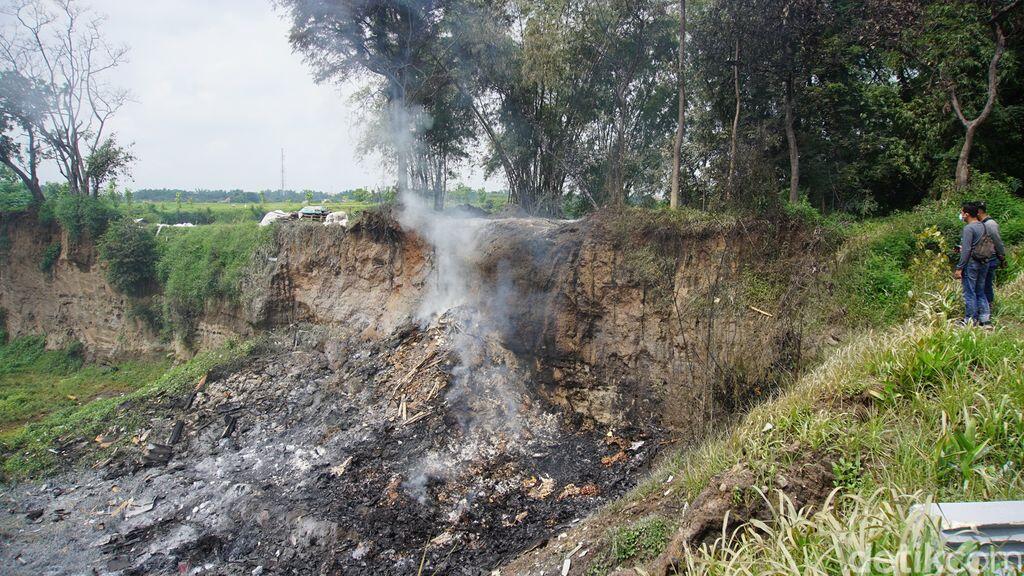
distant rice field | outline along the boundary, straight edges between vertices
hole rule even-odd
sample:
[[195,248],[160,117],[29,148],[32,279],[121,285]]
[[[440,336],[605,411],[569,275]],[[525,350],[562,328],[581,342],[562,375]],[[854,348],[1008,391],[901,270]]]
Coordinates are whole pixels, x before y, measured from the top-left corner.
[[[181,203],[180,210],[176,202],[154,202],[145,201],[133,203],[129,214],[134,218],[141,218],[150,223],[176,224],[181,223],[205,224],[259,222],[266,213],[275,210],[290,212],[297,211],[305,205],[304,203],[282,202],[270,202],[262,204],[206,203]],[[357,213],[372,207],[372,203],[326,201],[319,203],[314,202],[313,205],[322,205],[330,211],[344,211],[350,214]],[[128,207],[122,204],[122,210],[129,211]]]

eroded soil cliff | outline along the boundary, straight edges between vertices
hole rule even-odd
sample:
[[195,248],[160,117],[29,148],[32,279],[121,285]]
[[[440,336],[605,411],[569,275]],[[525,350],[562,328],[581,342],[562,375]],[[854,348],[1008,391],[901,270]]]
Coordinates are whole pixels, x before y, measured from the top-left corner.
[[[238,302],[209,302],[199,328],[199,342],[210,344],[230,336],[272,334],[258,353],[243,364],[199,382],[195,393],[120,409],[147,414],[142,430],[112,430],[139,441],[95,471],[69,473],[42,486],[14,486],[5,493],[0,559],[19,573],[73,573],[83,565],[102,573],[333,573],[398,574],[482,574],[539,544],[635,483],[666,441],[684,440],[733,416],[782,384],[816,346],[806,330],[805,303],[818,287],[819,263],[828,260],[829,243],[796,223],[746,222],[686,225],[603,214],[583,221],[453,219],[445,222],[464,246],[454,262],[434,231],[413,232],[384,215],[369,216],[351,230],[299,225],[279,227],[272,247],[258,251]],[[0,276],[0,294],[12,333],[47,332],[55,343],[77,338],[99,356],[171,349],[126,312],[132,304],[108,287],[97,259],[62,254],[50,278],[32,260],[49,242],[29,226],[14,226],[10,264]],[[69,437],[57,450],[71,452],[92,439]]]

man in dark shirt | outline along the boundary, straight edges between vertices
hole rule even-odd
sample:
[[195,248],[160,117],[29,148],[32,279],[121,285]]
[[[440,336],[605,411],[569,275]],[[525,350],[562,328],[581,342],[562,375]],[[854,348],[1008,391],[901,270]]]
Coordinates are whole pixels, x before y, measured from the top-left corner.
[[992,218],[987,212],[987,208],[985,202],[978,202],[979,212],[978,211],[979,218],[992,239],[996,249],[996,256],[990,260],[985,282],[984,293],[988,301],[991,309],[994,300],[994,281],[997,268],[1005,264],[1005,247],[1001,238],[998,222]]
[[975,324],[984,326],[990,324],[990,306],[984,294],[984,285],[988,270],[988,260],[980,261],[972,256],[972,252],[985,233],[985,227],[980,221],[978,215],[978,204],[973,202],[963,204],[960,217],[965,223],[962,234],[960,259],[956,267],[955,278],[962,280],[963,294],[965,305],[965,317],[959,322],[965,326]]

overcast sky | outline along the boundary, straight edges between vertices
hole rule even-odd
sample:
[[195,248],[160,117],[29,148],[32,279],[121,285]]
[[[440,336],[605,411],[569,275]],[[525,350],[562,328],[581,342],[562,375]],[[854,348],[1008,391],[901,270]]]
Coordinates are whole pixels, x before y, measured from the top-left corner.
[[[109,80],[132,91],[133,101],[114,118],[113,127],[122,142],[132,142],[138,160],[133,168],[133,181],[125,184],[135,188],[276,189],[280,186],[280,153],[285,148],[286,186],[290,189],[314,189],[332,192],[363,186],[373,186],[392,181],[373,158],[360,160],[356,152],[360,130],[357,106],[350,94],[357,88],[316,85],[299,55],[293,54],[287,40],[288,24],[267,0],[82,0],[108,17],[105,29],[109,41],[129,45],[131,61],[111,73]],[[462,179],[475,186],[484,183],[479,172],[464,174]],[[46,171],[45,176],[57,180],[56,171]]]

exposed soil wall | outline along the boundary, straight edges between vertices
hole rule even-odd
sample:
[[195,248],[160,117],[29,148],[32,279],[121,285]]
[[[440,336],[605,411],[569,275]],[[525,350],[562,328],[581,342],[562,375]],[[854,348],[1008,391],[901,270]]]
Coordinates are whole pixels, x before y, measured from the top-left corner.
[[[626,238],[605,215],[576,222],[518,219],[493,220],[482,227],[469,284],[476,307],[502,307],[501,343],[533,368],[537,393],[583,420],[619,427],[656,425],[688,430],[730,414],[766,394],[816,346],[804,331],[803,303],[817,288],[818,263],[827,260],[828,244],[798,225],[757,222],[664,231],[638,230],[639,237]],[[254,256],[254,266],[239,302],[209,302],[199,327],[198,342],[209,346],[230,337],[304,322],[324,326],[346,337],[382,339],[411,323],[433,272],[431,247],[387,218],[376,215],[350,229],[290,224],[277,229],[275,246]],[[108,286],[94,249],[88,242],[72,252],[65,246],[51,273],[39,271],[42,252],[61,235],[59,230],[20,220],[6,225],[9,246],[0,275],[0,304],[7,312],[7,331],[13,335],[45,333],[54,347],[77,339],[99,356],[126,355],[170,350],[173,346],[132,315],[132,302]]]
[[[131,414],[143,428],[113,426],[102,435],[125,446],[93,469],[68,471],[41,488],[0,489],[0,533],[16,535],[9,546],[0,545],[0,563],[26,575],[63,565],[103,573],[145,574],[195,570],[219,574],[326,573],[398,575],[416,573],[481,575],[553,540],[591,511],[620,496],[643,475],[668,439],[690,438],[773,390],[815,345],[805,334],[804,305],[818,287],[817,261],[828,261],[828,244],[800,225],[757,222],[689,226],[648,212],[630,211],[573,222],[528,219],[442,220],[441,225],[465,228],[409,232],[385,215],[371,213],[350,230],[299,223],[277,227],[274,242],[257,249],[236,301],[208,301],[195,337],[201,347],[235,335],[270,332],[265,343],[243,361],[209,372],[187,393],[120,404],[115,422]],[[172,348],[131,312],[136,303],[111,290],[90,242],[62,252],[50,274],[38,270],[42,254],[61,232],[21,221],[7,228],[11,249],[0,279],[0,299],[13,335],[46,332],[53,346],[79,339],[97,355],[126,355]],[[731,492],[723,488],[702,500],[691,521],[696,537],[707,532]],[[95,447],[93,435],[71,430],[54,443],[55,454],[70,461]],[[526,555],[511,573],[533,573],[562,557]],[[458,252],[457,262],[433,248],[440,245]]]
[[[6,311],[6,330],[12,336],[46,334],[49,347],[62,347],[74,341],[82,342],[88,352],[101,356],[127,356],[154,353],[167,348],[146,325],[131,314],[131,302],[107,283],[99,265],[95,246],[87,238],[74,246],[57,226],[41,225],[26,218],[0,224],[0,235],[4,240],[5,249],[0,252],[0,307]],[[43,271],[40,266],[47,247],[60,242],[61,251],[50,271]]]

